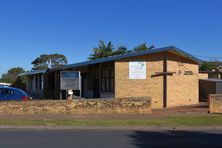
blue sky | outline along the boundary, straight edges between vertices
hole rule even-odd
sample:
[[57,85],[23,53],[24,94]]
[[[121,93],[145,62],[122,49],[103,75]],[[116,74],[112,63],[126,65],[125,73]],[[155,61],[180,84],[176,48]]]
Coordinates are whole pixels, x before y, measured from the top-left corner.
[[19,66],[28,70],[32,68],[31,61],[41,54],[46,53],[60,53],[66,55],[69,63],[85,61],[93,48],[96,46],[99,40],[112,41],[116,46],[125,45],[130,49],[139,44],[145,42],[149,44],[153,44],[157,47],[161,47],[174,45],[194,55],[205,56],[209,57],[213,56],[222,57],[222,0],[59,0],[0,0],[0,74],[5,73],[10,67]]

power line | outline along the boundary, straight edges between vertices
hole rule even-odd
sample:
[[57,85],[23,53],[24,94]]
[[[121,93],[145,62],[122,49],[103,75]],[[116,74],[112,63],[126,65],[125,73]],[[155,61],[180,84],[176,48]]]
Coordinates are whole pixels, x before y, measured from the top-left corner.
[[207,56],[197,55],[193,55],[197,57],[210,58],[217,58],[222,59],[222,57],[218,56]]
[[199,55],[195,55],[193,56],[197,57],[201,59],[204,59],[210,61],[222,61],[222,57],[218,56],[205,56]]

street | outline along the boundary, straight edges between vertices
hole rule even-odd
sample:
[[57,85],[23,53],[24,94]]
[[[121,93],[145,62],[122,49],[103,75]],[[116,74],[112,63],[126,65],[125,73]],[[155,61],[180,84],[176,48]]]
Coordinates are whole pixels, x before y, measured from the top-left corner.
[[65,147],[69,148],[73,147],[80,148],[132,148],[165,147],[178,147],[182,148],[201,147],[201,148],[208,147],[222,147],[222,131],[213,130],[206,130],[203,132],[192,130],[182,130],[184,131],[176,130],[138,130],[75,130],[25,130],[20,129],[18,130],[0,130],[0,147],[3,148],[58,148]]

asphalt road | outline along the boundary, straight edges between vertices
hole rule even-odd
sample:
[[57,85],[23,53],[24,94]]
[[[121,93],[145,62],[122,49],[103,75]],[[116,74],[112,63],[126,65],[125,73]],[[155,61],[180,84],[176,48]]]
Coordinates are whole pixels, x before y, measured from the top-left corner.
[[222,131],[207,131],[203,132],[197,131],[179,131],[175,130],[167,131],[164,130],[160,131],[146,131],[140,130],[136,131],[132,130],[62,130],[64,131],[52,130],[47,131],[41,130],[37,131],[31,130],[2,130],[0,133],[0,148],[150,148],[154,147],[157,148],[161,147],[168,148],[176,147],[181,148],[201,147],[202,148],[206,147],[213,148],[222,148]]

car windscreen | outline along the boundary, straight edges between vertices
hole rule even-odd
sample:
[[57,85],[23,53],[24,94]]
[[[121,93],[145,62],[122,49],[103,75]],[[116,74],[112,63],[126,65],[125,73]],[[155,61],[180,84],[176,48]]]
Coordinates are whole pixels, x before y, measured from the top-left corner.
[[14,91],[16,95],[25,95],[26,96],[28,94],[23,91],[18,89],[14,89],[13,91]]

